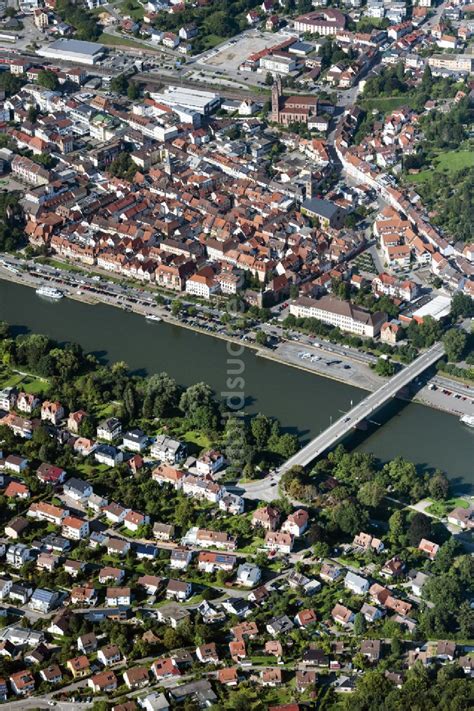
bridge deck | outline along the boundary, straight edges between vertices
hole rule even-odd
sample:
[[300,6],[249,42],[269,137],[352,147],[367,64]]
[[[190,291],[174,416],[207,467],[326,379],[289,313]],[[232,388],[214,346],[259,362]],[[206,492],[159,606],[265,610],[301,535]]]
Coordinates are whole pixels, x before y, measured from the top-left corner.
[[280,475],[294,465],[306,466],[324,452],[335,444],[362,421],[366,419],[372,415],[392,398],[403,388],[436,362],[445,352],[442,344],[437,343],[420,356],[408,366],[395,375],[376,391],[372,393],[329,427],[283,464],[279,471]]

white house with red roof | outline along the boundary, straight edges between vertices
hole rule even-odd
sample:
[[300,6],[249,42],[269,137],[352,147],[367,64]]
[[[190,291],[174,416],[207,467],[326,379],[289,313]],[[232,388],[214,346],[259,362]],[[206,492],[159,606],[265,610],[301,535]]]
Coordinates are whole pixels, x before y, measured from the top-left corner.
[[294,537],[298,537],[302,535],[307,528],[309,517],[308,512],[302,509],[298,509],[287,517],[281,528],[282,532],[290,533]]

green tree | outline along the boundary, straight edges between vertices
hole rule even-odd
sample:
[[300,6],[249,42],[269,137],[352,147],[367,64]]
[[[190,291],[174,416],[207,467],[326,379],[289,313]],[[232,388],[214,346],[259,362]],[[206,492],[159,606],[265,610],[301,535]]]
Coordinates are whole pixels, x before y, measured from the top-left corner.
[[385,486],[379,480],[375,479],[376,480],[369,481],[363,484],[358,491],[357,497],[363,505],[375,508],[380,504],[386,494]]
[[452,297],[450,312],[453,318],[456,319],[463,317],[465,318],[474,316],[474,299],[467,295],[459,292]]
[[140,89],[139,85],[135,82],[131,82],[130,81],[127,89],[127,96],[129,100],[135,101],[139,99],[140,97]]
[[267,345],[267,336],[263,331],[259,330],[258,330],[256,334],[256,343],[260,345],[265,346]]
[[365,634],[367,627],[365,618],[362,613],[358,612],[354,618],[354,634],[357,636],[361,636]]
[[395,372],[395,365],[390,361],[384,358],[379,358],[375,366],[375,372],[383,377],[391,377]]
[[126,95],[128,90],[129,84],[127,77],[123,73],[114,77],[113,77],[110,83],[110,87],[113,92],[123,95]]
[[41,69],[38,74],[37,81],[40,86],[51,91],[56,91],[59,86],[59,82],[56,73],[51,70],[45,69]]
[[444,473],[437,470],[434,475],[430,477],[429,481],[428,486],[429,493],[431,497],[437,500],[442,500],[447,498],[449,494],[449,481]]
[[295,454],[299,450],[299,445],[297,435],[290,433],[284,433],[279,437],[277,445],[276,450],[283,458],[288,459]]
[[350,500],[345,500],[336,507],[333,512],[333,519],[342,532],[353,536],[365,528],[368,518],[367,512],[354,502]]
[[374,711],[377,709],[382,709],[391,708],[387,705],[386,700],[393,688],[390,682],[385,676],[383,671],[374,671],[368,670],[358,679],[356,692],[343,702],[343,708],[348,711]]
[[261,413],[258,413],[251,421],[251,432],[257,448],[260,450],[264,449],[267,445],[271,430],[271,422],[269,418]]
[[18,248],[25,242],[24,231],[24,217],[22,208],[20,204],[20,195],[15,191],[10,192],[4,192],[0,193],[0,251],[12,251]]
[[431,521],[427,516],[417,511],[411,518],[408,530],[408,539],[410,545],[416,547],[422,538],[430,539],[432,534],[431,527]]
[[404,537],[405,533],[405,519],[404,514],[402,510],[397,510],[389,517],[389,534],[390,540],[394,546],[400,545]]
[[130,154],[123,150],[110,164],[108,167],[108,171],[111,175],[125,180],[132,181],[137,170],[137,167],[131,158]]
[[151,399],[152,403],[152,412],[155,417],[169,416],[178,406],[180,390],[175,380],[166,373],[162,373],[151,376],[147,381],[146,397]]
[[458,362],[461,358],[466,346],[467,338],[466,334],[464,331],[456,329],[450,329],[443,335],[442,339],[445,349],[447,360],[453,362]]

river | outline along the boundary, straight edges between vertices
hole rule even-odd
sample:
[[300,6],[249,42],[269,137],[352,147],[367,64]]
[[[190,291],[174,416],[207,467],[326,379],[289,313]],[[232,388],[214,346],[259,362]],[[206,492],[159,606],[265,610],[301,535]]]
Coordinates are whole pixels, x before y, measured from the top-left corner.
[[[67,298],[57,302],[49,302],[37,296],[33,289],[9,282],[0,280],[0,319],[12,324],[18,332],[27,329],[34,332],[46,334],[59,341],[75,341],[107,363],[123,359],[132,370],[142,373],[167,372],[184,386],[200,381],[208,382],[217,394],[226,393],[229,364],[228,344],[224,341],[165,323],[149,323],[141,316],[104,305],[91,306]],[[298,434],[302,442],[319,433],[334,419],[364,397],[366,391],[259,357],[250,349],[244,349],[242,355],[245,401],[245,409],[250,414],[261,412],[278,418],[285,428]],[[398,402],[388,406],[389,417],[383,426],[373,426],[369,434],[355,437],[353,442],[362,450],[372,452],[383,461],[401,454],[422,468],[430,469],[439,468],[446,472],[458,492],[472,493],[474,489],[474,430],[460,424],[456,417],[414,403],[404,404]]]

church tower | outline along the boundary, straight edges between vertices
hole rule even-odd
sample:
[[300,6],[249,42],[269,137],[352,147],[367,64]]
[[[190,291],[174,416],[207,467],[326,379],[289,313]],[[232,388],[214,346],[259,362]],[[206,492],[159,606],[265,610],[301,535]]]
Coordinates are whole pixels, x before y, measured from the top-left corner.
[[272,86],[272,121],[279,123],[280,101],[282,93],[281,79],[278,75]]

